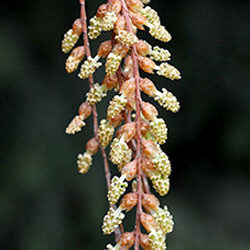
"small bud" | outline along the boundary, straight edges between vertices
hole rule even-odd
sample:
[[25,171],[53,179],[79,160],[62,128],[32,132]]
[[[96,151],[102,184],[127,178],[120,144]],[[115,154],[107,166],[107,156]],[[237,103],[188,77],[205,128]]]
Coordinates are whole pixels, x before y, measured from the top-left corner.
[[117,75],[115,74],[111,76],[107,75],[106,74],[102,83],[102,85],[106,86],[106,89],[111,90],[115,88],[119,85],[119,81]]
[[75,71],[80,63],[83,59],[85,55],[85,50],[84,46],[80,46],[80,47],[75,48],[71,53],[66,62],[66,67],[65,67],[68,73],[71,73]]
[[145,41],[141,40],[138,40],[135,45],[136,45],[136,49],[138,54],[141,56],[145,57],[146,56],[150,53],[151,49],[151,45]]
[[122,30],[125,30],[126,28],[126,23],[125,19],[123,15],[119,16],[115,24],[114,29],[114,33],[117,34]]
[[140,80],[140,87],[143,92],[152,97],[153,96],[155,96],[157,92],[157,90],[153,82],[147,78],[144,78]]
[[131,79],[124,81],[126,82],[123,82],[120,89],[120,93],[124,94],[125,96],[129,96],[130,94],[135,92],[135,87],[136,89],[135,83],[135,79],[133,78],[129,78]]
[[147,122],[142,120],[141,123],[141,132],[142,136],[146,136],[146,135],[148,132],[150,128],[150,126]]
[[142,142],[142,151],[145,155],[146,156],[150,158],[151,156],[156,154],[159,150],[155,143],[150,140],[147,140],[143,139]]
[[111,52],[113,47],[112,42],[111,40],[107,40],[107,41],[102,42],[100,46],[99,47],[98,52],[98,56],[104,58],[106,58],[110,52]]
[[134,232],[125,232],[127,233],[123,233],[121,236],[120,240],[120,244],[122,247],[126,247],[127,249],[131,248],[134,244],[135,239],[134,234]]
[[109,118],[109,122],[114,128],[118,127],[122,122],[123,120],[123,115],[121,113],[116,116],[110,119]]
[[99,148],[99,144],[95,137],[91,139],[87,142],[86,146],[86,150],[90,155],[94,155],[96,152],[97,154],[97,152]]
[[79,36],[81,35],[83,31],[83,27],[82,22],[80,18],[79,18],[77,19],[76,19],[72,27],[73,33],[77,34]]
[[122,210],[126,210],[126,212],[129,212],[130,211],[136,206],[137,202],[137,193],[126,193],[128,194],[124,195],[120,203],[120,207]]
[[143,157],[141,166],[143,171],[146,175],[147,177],[151,179],[152,176],[155,175],[156,171],[157,172],[154,165],[153,165],[152,161],[148,158]]
[[139,29],[141,30],[145,30],[144,26],[143,25],[147,24],[147,18],[140,13],[135,13],[131,12],[131,20],[134,25]]
[[123,137],[126,142],[128,142],[135,136],[136,132],[136,126],[134,122],[129,122],[131,123],[127,123],[120,127],[118,131],[117,132],[117,138],[119,138]]
[[152,194],[146,194],[144,193],[143,195],[142,204],[145,209],[147,212],[156,211],[160,204],[159,200]]
[[159,227],[154,219],[152,215],[142,212],[140,216],[141,223],[146,230],[147,232],[151,232],[151,231],[159,228]]
[[131,10],[132,12],[136,12],[135,13],[139,11],[142,11],[143,7],[143,5],[141,1],[139,0],[126,0],[126,3],[130,11]]
[[146,120],[151,121],[149,120],[154,120],[154,119],[158,114],[158,112],[156,108],[151,104],[150,103],[141,101],[141,110],[142,114]]
[[107,4],[101,4],[98,9],[96,16],[98,18],[103,18],[107,12],[108,8],[107,9]]
[[152,250],[151,243],[147,234],[140,234],[140,243],[141,247],[145,250]]
[[114,12],[117,16],[121,11],[121,7],[122,9],[121,2],[120,0],[113,0],[109,6],[109,11],[112,12]]
[[138,63],[140,68],[144,71],[151,74],[154,74],[154,71],[153,71],[156,67],[156,63],[155,65],[154,61],[147,57],[138,56]]
[[113,53],[120,56],[120,57],[125,58],[129,50],[129,46],[121,44],[122,43],[115,43],[114,47],[113,48],[112,53]]
[[137,173],[137,160],[133,160],[132,162],[128,163],[123,167],[122,171],[122,175],[125,175],[126,176],[126,180],[129,181],[133,180],[135,177]]
[[84,119],[85,119],[91,115],[92,111],[92,106],[87,102],[83,102],[79,107],[78,111],[79,115],[84,117]]

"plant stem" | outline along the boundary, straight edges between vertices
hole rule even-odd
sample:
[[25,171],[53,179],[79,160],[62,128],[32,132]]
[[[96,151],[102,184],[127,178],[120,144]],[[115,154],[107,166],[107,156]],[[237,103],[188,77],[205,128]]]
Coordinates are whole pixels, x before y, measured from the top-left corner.
[[[138,168],[137,175],[137,184],[138,186],[137,191],[138,199],[136,215],[135,236],[135,243],[134,248],[135,250],[139,250],[140,248],[139,244],[140,242],[140,216],[142,212],[142,197],[143,191],[142,184],[142,180],[141,157],[141,142],[142,138],[141,131],[141,109],[140,104],[141,100],[140,83],[140,79],[138,63],[136,47],[134,44],[132,47],[132,51],[131,56],[132,54],[133,68],[133,75],[135,79],[136,89],[135,97],[136,107],[136,124],[137,146],[136,150],[137,168]],[[121,0],[122,6],[122,13],[126,21],[126,24],[128,32],[133,33],[132,27],[132,23],[130,18],[128,8],[126,3],[125,0]]]

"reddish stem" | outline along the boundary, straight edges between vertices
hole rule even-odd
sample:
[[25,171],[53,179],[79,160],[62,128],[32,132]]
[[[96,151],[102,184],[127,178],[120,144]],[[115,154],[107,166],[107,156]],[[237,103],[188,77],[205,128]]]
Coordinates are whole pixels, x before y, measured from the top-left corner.
[[[85,4],[85,0],[79,0],[79,1],[81,8],[81,14],[80,12],[83,28],[83,36],[85,51],[87,57],[91,57],[91,53],[90,49],[88,36],[87,29],[87,18]],[[99,147],[100,147],[104,163],[104,168],[105,172],[106,182],[108,189],[110,188],[111,179],[111,175],[110,171],[106,152],[104,148],[99,143]],[[93,109],[92,113],[93,115],[94,135],[98,141],[98,117],[97,110],[95,105],[92,105]],[[115,231],[115,237],[117,243],[120,239],[121,233],[122,230],[123,232],[123,226],[121,225],[121,232],[118,227]],[[88,79],[89,81],[89,87],[91,88],[94,83],[94,79],[92,74]]]
[[[136,46],[134,44],[132,47],[132,51],[131,56],[132,54],[133,68],[133,74],[135,79],[136,89],[135,97],[136,105],[136,122],[137,144],[136,155],[138,171],[137,176],[137,183],[138,187],[137,189],[138,201],[136,214],[135,237],[135,243],[134,248],[135,250],[139,250],[140,248],[140,216],[142,212],[142,196],[143,192],[142,183],[142,174],[143,176],[141,165],[141,142],[142,138],[141,131],[141,109],[140,105],[141,97],[140,86],[139,81],[140,79],[138,63]],[[126,0],[121,0],[122,6],[122,13],[126,21],[127,28],[128,32],[133,33],[131,22],[127,5],[125,1]]]

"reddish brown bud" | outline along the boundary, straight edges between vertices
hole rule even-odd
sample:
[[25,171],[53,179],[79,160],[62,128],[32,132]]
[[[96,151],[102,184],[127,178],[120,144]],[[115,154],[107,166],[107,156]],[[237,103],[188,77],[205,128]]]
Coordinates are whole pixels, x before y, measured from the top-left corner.
[[99,6],[96,16],[98,18],[102,18],[106,15],[108,8],[107,9],[107,4],[103,4]]
[[102,85],[105,85],[108,90],[112,90],[113,88],[118,87],[116,86],[120,83],[119,82],[118,78],[116,74],[115,74],[111,76],[105,75],[104,79],[102,83]]
[[147,158],[143,157],[141,166],[143,171],[149,179],[150,177],[151,179],[152,173],[153,175],[156,171],[157,173],[156,169],[149,158]]
[[122,8],[120,0],[113,0],[109,6],[109,11],[112,12],[113,12],[117,15],[121,12],[121,8]]
[[141,111],[145,119],[147,119],[149,121],[154,119],[158,114],[158,112],[156,108],[151,104],[150,103],[141,101]]
[[147,57],[145,57],[139,56],[138,59],[138,63],[140,68],[144,71],[151,74],[154,74],[153,70],[155,69],[156,65],[154,61]]
[[139,40],[135,43],[137,52],[140,56],[147,56],[150,52],[150,47],[148,43],[142,40]]
[[143,92],[152,97],[153,96],[156,94],[157,90],[153,82],[147,78],[144,78],[140,80],[140,87]]
[[142,150],[146,157],[151,158],[151,156],[158,152],[159,150],[155,143],[150,140],[143,139],[142,142]]
[[120,43],[116,43],[113,48],[112,52],[116,54],[121,56],[123,58],[126,56],[129,50],[129,47],[125,46]]
[[151,243],[147,234],[140,234],[140,243],[141,247],[145,250],[152,250]]
[[144,26],[142,25],[145,25],[148,21],[146,17],[145,17],[141,14],[137,12],[138,13],[131,13],[131,18],[132,22],[137,28],[141,30],[145,30]]
[[120,203],[121,210],[122,209],[127,211],[127,212],[131,210],[136,206],[137,202],[137,193],[126,193],[128,194],[124,195]]
[[134,244],[135,241],[134,232],[127,232],[123,234],[122,233],[120,240],[120,244],[122,247],[131,248]]
[[135,92],[133,92],[128,96],[126,97],[128,102],[127,104],[127,108],[132,108],[130,109],[135,110],[136,106],[135,99]]
[[121,86],[120,91],[121,94],[122,92],[125,96],[129,96],[130,94],[135,92],[135,80],[134,78],[130,78],[130,79],[125,81]]
[[147,212],[156,211],[160,204],[159,200],[152,194],[146,194],[144,193],[143,195],[142,204],[145,209]]
[[111,40],[107,40],[107,41],[102,42],[100,46],[99,47],[98,52],[98,56],[104,58],[106,58],[108,55],[112,50],[113,46],[112,47],[112,42]]
[[115,34],[118,34],[121,30],[125,30],[126,28],[126,22],[124,16],[120,15],[115,24],[114,29]]
[[148,233],[149,232],[153,230],[151,229],[157,229],[158,227],[157,223],[156,222],[152,216],[152,215],[144,213],[143,211],[140,216],[141,223]]
[[121,123],[123,119],[123,115],[122,114],[118,114],[118,115],[114,117],[111,119],[109,119],[109,123],[114,127],[118,127]]
[[93,155],[97,152],[99,148],[99,144],[95,137],[91,139],[87,142],[86,147],[86,151],[92,155]]
[[147,122],[142,120],[141,123],[141,133],[144,137],[146,135],[150,128],[150,126]]
[[126,57],[124,63],[124,69],[125,71],[129,71],[129,70],[133,69],[133,61],[131,56],[130,55]]
[[123,169],[122,170],[122,175],[125,175],[126,176],[126,180],[129,181],[133,180],[135,178],[137,171],[137,162],[138,161],[134,160],[133,161],[125,165]]
[[143,5],[141,1],[139,0],[126,0],[127,5],[130,10],[134,12],[141,11],[143,7]]
[[72,28],[74,33],[78,35],[79,37],[83,31],[83,29],[82,22],[80,18],[78,18],[78,20],[77,18],[73,24]]
[[136,132],[136,126],[134,122],[129,122],[131,123],[127,123],[118,129],[116,137],[121,138],[123,136],[125,141],[128,142],[135,136]]
[[92,106],[87,102],[83,102],[80,106],[78,112],[81,117],[83,114],[84,118],[85,119],[91,115],[92,111]]

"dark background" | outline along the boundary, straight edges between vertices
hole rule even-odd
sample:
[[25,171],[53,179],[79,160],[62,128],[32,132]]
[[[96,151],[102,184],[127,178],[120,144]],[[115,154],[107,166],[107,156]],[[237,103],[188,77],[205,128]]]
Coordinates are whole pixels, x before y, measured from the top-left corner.
[[[1,105],[0,112],[0,249],[40,250],[61,249],[104,249],[107,242],[113,242],[113,237],[102,236],[101,227],[102,219],[107,210],[107,203],[103,167],[100,155],[95,156],[94,165],[86,176],[79,176],[75,162],[77,153],[84,151],[86,141],[91,137],[92,129],[91,118],[82,133],[72,137],[64,134],[65,127],[77,110],[78,105],[83,101],[89,84],[78,79],[76,74],[68,75],[64,69],[65,56],[60,50],[61,41],[64,34],[79,15],[78,1],[65,1],[53,0],[34,1],[25,0],[17,2],[1,1],[0,41],[0,97]],[[176,114],[170,114],[161,109],[161,114],[167,121],[169,129],[169,139],[164,148],[172,161],[171,190],[168,196],[162,199],[162,204],[167,204],[175,217],[175,231],[168,238],[169,249],[178,250],[245,250],[250,248],[250,188],[249,117],[250,111],[249,96],[250,92],[249,83],[249,47],[250,6],[249,1],[212,0],[208,1],[179,1],[153,0],[151,6],[158,10],[164,24],[173,36],[173,40],[168,44],[162,44],[140,32],[139,36],[147,39],[152,43],[168,48],[173,54],[171,63],[181,70],[183,79],[175,83],[158,77],[153,78],[158,88],[165,86],[177,96],[182,105],[181,111]],[[87,2],[88,16],[93,16],[98,5],[104,1],[92,1]],[[96,54],[96,45],[110,35],[106,34],[91,45]],[[128,221],[128,230],[132,230],[133,218],[129,216]],[[99,70],[95,77],[101,81],[104,73]],[[104,116],[105,109],[99,106],[100,118]]]

